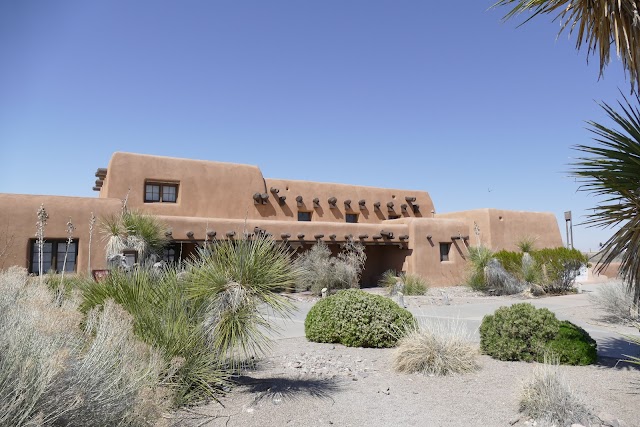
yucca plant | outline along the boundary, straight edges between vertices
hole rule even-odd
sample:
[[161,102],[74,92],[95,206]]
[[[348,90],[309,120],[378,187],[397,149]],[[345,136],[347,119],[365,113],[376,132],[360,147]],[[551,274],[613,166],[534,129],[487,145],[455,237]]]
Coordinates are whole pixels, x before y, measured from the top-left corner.
[[589,130],[594,134],[595,145],[579,145],[574,148],[582,153],[585,157],[579,157],[572,165],[571,175],[577,178],[581,183],[579,190],[588,192],[603,199],[586,218],[584,225],[618,229],[605,243],[596,265],[596,272],[601,272],[618,257],[621,257],[620,274],[631,290],[634,304],[640,303],[640,257],[636,256],[640,248],[640,216],[638,212],[640,205],[640,186],[638,180],[640,176],[640,113],[638,106],[640,99],[636,93],[634,107],[624,95],[624,102],[618,101],[620,112],[604,102],[600,104],[607,115],[618,128],[613,128],[591,121]]
[[493,252],[487,247],[480,245],[481,246],[469,247],[469,255],[468,259],[470,264],[470,275],[467,283],[473,290],[482,290],[486,287],[485,274],[485,269],[489,263],[493,256]]
[[531,236],[524,236],[516,244],[520,251],[524,253],[528,253],[532,252],[535,248],[535,242],[537,241],[537,237]]
[[121,254],[124,250],[129,249],[137,251],[139,260],[143,261],[153,254],[159,255],[164,247],[168,243],[168,239],[165,234],[166,226],[154,216],[145,214],[135,211],[123,210],[123,213],[117,215],[113,214],[102,219],[101,224],[101,230],[106,241],[106,253],[108,258],[114,255]]
[[159,274],[145,267],[128,272],[117,269],[111,271],[110,275],[100,282],[87,284],[83,289],[83,301],[80,307],[83,312],[87,313],[96,307],[102,306],[110,299],[121,305],[132,315],[135,334],[148,344],[160,350],[165,357],[165,370],[173,372],[168,381],[174,393],[174,405],[194,404],[201,401],[215,398],[228,383],[229,374],[217,356],[208,348],[202,328],[202,316],[197,306],[187,299],[184,290],[185,283],[180,281],[177,270],[168,266]]
[[631,0],[499,0],[493,7],[511,5],[511,11],[506,15],[505,20],[524,12],[528,12],[532,14],[525,22],[538,15],[545,14],[556,14],[555,18],[561,21],[560,33],[568,29],[569,33],[577,32],[576,48],[579,50],[583,45],[587,45],[587,57],[591,54],[599,56],[600,64],[600,75],[610,61],[611,47],[615,46],[616,53],[621,59],[623,67],[629,74],[632,88],[640,82],[640,25],[639,7],[637,1]]
[[293,307],[289,301],[277,292],[292,289],[299,275],[299,270],[294,265],[291,252],[267,236],[259,235],[252,239],[219,241],[210,246],[208,250],[202,251],[201,256],[188,262],[186,284],[187,294],[193,304],[201,310],[203,317],[203,329],[210,348],[222,359],[233,364],[252,356],[263,354],[269,347],[268,332],[274,328],[267,318],[268,314],[273,313],[287,318]]

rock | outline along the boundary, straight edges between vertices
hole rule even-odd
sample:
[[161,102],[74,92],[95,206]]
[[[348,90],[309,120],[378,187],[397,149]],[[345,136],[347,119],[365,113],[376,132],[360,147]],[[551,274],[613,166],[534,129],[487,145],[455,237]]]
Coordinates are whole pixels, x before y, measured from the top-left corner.
[[542,287],[536,284],[531,284],[531,291],[532,295],[536,296],[540,296],[545,294],[546,293]]
[[620,425],[619,420],[618,420],[612,415],[608,413],[604,412],[598,414],[598,418],[600,419],[603,426],[608,427],[620,427]]

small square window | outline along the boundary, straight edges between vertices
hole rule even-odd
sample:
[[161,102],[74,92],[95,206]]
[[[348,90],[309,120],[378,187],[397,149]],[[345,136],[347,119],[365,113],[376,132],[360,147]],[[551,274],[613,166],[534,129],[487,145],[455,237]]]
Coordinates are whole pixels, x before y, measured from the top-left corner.
[[311,212],[298,212],[298,221],[311,221]]
[[145,183],[145,192],[144,203],[176,203],[177,201],[178,184],[170,183]]
[[356,214],[346,214],[345,216],[347,224],[348,223],[357,223],[358,221],[358,215]]
[[449,256],[451,245],[451,243],[440,243],[440,260],[441,262],[445,261],[449,261]]

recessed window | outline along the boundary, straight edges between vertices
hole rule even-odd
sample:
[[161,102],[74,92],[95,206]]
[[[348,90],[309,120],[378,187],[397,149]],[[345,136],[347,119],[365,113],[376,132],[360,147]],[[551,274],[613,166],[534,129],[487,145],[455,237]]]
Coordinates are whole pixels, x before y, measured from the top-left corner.
[[451,245],[451,243],[440,243],[440,260],[441,262],[445,261],[449,261],[449,256]]
[[348,223],[357,223],[358,221],[358,214],[346,214],[345,216],[347,224]]
[[126,262],[127,266],[132,266],[137,263],[138,259],[138,252],[135,250],[125,250],[121,253],[124,255]]
[[[76,271],[78,247],[78,241],[74,240],[67,246],[67,239],[48,239],[44,242],[42,254],[42,272],[45,273],[52,271],[60,273],[64,269],[65,272],[72,272]],[[39,265],[40,261],[40,254],[38,240],[31,240],[30,250],[31,249],[29,268],[29,273],[39,274],[40,269]],[[66,265],[65,263],[65,252],[67,255]]]
[[387,216],[389,220],[398,219],[400,218],[400,215],[391,214]]
[[311,212],[305,212],[299,211],[298,214],[298,221],[311,221]]
[[145,203],[177,203],[178,184],[174,183],[163,183],[149,182],[145,184],[145,197],[144,199]]
[[167,262],[168,263],[174,263],[178,261],[179,252],[177,249],[177,245],[173,244],[170,244],[163,249],[163,261]]

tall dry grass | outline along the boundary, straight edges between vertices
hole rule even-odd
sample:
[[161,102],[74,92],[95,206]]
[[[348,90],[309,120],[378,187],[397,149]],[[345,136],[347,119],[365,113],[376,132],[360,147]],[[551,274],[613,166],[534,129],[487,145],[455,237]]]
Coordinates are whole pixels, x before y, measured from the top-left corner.
[[11,268],[0,275],[0,425],[23,426],[40,425],[93,426],[140,426],[153,425],[168,406],[166,391],[160,384],[163,365],[158,353],[134,338],[130,315],[110,301],[101,312],[93,312],[84,331],[78,328],[83,318],[72,299],[66,299],[57,304],[51,291],[28,278],[25,269]]
[[426,374],[443,375],[471,372],[478,369],[477,359],[478,347],[471,342],[471,338],[463,323],[459,319],[454,320],[426,322],[411,327],[398,342],[393,358],[393,367],[396,371],[410,373],[418,372]]

